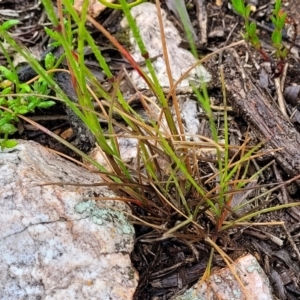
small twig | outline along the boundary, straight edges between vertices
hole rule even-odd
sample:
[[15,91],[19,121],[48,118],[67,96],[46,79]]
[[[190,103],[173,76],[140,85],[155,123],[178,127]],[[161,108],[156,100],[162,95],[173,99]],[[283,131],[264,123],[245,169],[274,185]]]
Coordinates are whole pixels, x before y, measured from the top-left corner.
[[[286,204],[290,202],[289,200],[289,196],[286,187],[286,185],[282,185],[280,188],[280,191],[282,193],[276,196],[281,204]],[[294,218],[295,220],[299,220],[299,211],[296,207],[292,207],[286,212],[288,212],[290,216]],[[282,177],[276,165],[274,163],[273,165],[273,171],[275,175],[277,182],[282,182]]]
[[285,224],[282,224],[282,226],[284,229],[288,239],[291,245],[297,256],[299,263],[300,261],[300,253],[297,246],[296,245],[292,237],[286,227]]
[[281,86],[281,91],[285,90],[284,89],[285,82],[287,74],[287,72],[289,65],[287,62],[284,66],[282,73]]
[[32,120],[37,122],[38,121],[51,121],[56,120],[54,121],[59,120],[69,120],[68,116],[66,115],[38,115],[36,116],[30,116],[29,118]]
[[[286,188],[286,187],[284,184],[282,187],[281,185],[280,191],[282,195],[282,201],[279,202],[285,204],[289,203],[288,198],[288,194]],[[281,175],[275,164],[273,164],[272,167],[274,173],[276,178],[277,182],[282,182],[282,180],[283,180]]]
[[284,116],[288,118],[288,115],[286,110],[284,98],[281,87],[280,78],[281,77],[277,77],[273,79],[275,80],[274,81],[278,98],[278,105],[280,109],[280,110]]
[[199,25],[200,31],[200,44],[202,45],[207,43],[207,17],[206,4],[204,0],[196,0],[197,13],[197,17]]

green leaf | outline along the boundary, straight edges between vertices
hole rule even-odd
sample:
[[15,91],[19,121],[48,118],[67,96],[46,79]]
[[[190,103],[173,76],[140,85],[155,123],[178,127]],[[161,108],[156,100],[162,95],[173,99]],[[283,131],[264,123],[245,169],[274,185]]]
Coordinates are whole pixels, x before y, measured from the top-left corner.
[[10,135],[16,132],[17,130],[17,129],[14,125],[7,123],[0,126],[0,131],[1,133]]
[[6,31],[10,29],[11,27],[16,25],[20,23],[20,21],[18,20],[9,20],[5,22],[1,25],[1,28]]
[[5,67],[4,66],[0,66],[0,70],[6,78],[12,82],[16,83],[17,79],[17,77],[16,73],[15,73],[11,71]]
[[9,113],[5,112],[4,113],[1,117],[0,122],[0,127],[10,122],[12,119],[11,115],[6,115]]
[[282,58],[286,58],[288,54],[288,50],[289,49],[285,48],[281,51],[281,56]]
[[0,98],[0,105],[3,106],[7,105],[7,99],[5,98]]
[[56,58],[52,53],[48,53],[45,58],[45,69],[48,70],[52,69],[55,64]]
[[274,43],[272,44],[275,49],[277,49],[277,50],[282,48],[282,44],[280,43],[276,43],[272,42]]
[[6,88],[1,91],[1,95],[4,95],[12,93],[12,87],[10,86]]
[[[9,109],[14,110],[15,110],[15,108],[19,106],[19,101],[16,99],[11,99],[13,100],[8,100],[7,103]],[[7,112],[7,114],[12,114],[8,112]]]
[[256,34],[256,24],[257,23],[251,22],[248,28],[248,32],[249,36],[255,36]]
[[24,83],[23,83],[19,85],[20,92],[23,93],[23,92],[30,93],[32,92],[31,88],[28,84]]
[[48,47],[54,47],[55,48],[61,46],[61,43],[59,42],[54,42],[50,43]]
[[48,108],[56,104],[54,101],[45,101],[40,103],[36,106],[38,107],[41,108]]
[[280,29],[281,29],[285,26],[286,16],[287,18],[287,13],[283,13],[282,15],[278,17],[278,24],[280,25]]
[[248,19],[250,15],[251,11],[251,9],[250,5],[246,5],[248,6],[245,8],[245,18],[247,18]]
[[37,103],[35,102],[30,102],[27,107],[28,109],[28,111],[33,111],[37,105]]
[[249,36],[246,32],[245,34],[242,34],[243,38],[247,41],[249,40]]
[[282,35],[280,31],[277,30],[273,31],[272,36],[272,38],[271,36],[273,44],[278,45],[276,44],[281,44],[282,39]]
[[277,15],[278,15],[279,11],[280,13],[281,5],[281,0],[276,0],[274,7],[274,14]]
[[15,140],[3,140],[1,141],[0,139],[0,146],[2,149],[5,148],[12,148],[18,145],[17,141]]
[[243,1],[244,0],[232,0],[232,3],[233,7],[238,14],[242,16],[245,16],[245,5]]
[[16,113],[19,114],[25,114],[29,112],[29,111],[28,107],[23,105],[24,106],[20,106],[16,109]]
[[52,39],[57,40],[57,32],[53,31],[50,29],[46,27],[44,29],[47,35],[52,38]]
[[277,26],[276,27],[277,24],[277,18],[276,20],[275,16],[270,16],[270,19],[272,23],[276,28]]
[[54,6],[51,1],[48,1],[42,0],[43,5],[47,13],[47,17],[49,18],[51,22],[55,27],[58,26],[59,26],[59,22],[57,14],[55,9]]
[[255,36],[251,38],[251,41],[250,41],[254,48],[258,50],[259,49],[261,48],[261,43],[258,37],[259,36]]

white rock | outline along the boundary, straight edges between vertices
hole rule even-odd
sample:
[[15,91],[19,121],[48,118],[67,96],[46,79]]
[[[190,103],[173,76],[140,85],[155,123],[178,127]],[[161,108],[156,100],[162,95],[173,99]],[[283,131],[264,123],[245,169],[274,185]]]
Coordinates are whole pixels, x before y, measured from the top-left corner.
[[132,267],[129,255],[133,248],[134,231],[122,211],[129,211],[125,204],[113,201],[97,202],[88,199],[96,194],[101,197],[114,197],[113,193],[102,187],[59,186],[55,185],[40,186],[38,185],[47,182],[92,183],[101,182],[100,177],[72,164],[53,154],[37,144],[32,142],[21,142],[16,148],[0,151],[0,299],[12,300],[17,299],[102,299],[132,299],[137,283],[137,274]]
[[223,300],[235,299],[244,300],[272,300],[273,298],[269,281],[263,270],[258,263],[255,257],[250,254],[244,256],[239,258],[234,264],[234,268],[239,275],[244,285],[244,287],[248,295],[244,295],[240,286],[235,278],[229,268],[224,268],[211,275],[207,283],[206,282],[199,287],[196,286],[188,290],[182,295],[174,297],[173,300],[216,300],[214,299]]
[[[131,13],[137,24],[142,39],[148,52],[150,58],[153,58],[159,55],[159,57],[153,60],[153,64],[159,83],[163,87],[170,87],[169,79],[167,74],[165,61],[163,57],[163,50],[156,5],[152,3],[146,2],[132,8]],[[197,59],[188,50],[178,47],[182,40],[178,31],[171,21],[167,20],[167,13],[162,8],[162,18],[166,40],[166,44],[168,51],[168,55],[173,81],[177,81],[189,68],[197,63]],[[208,82],[211,80],[211,76],[202,65],[192,69],[189,74],[178,86],[178,88],[185,88],[190,86],[188,81],[193,81],[194,85],[201,82]],[[131,31],[130,32],[130,42],[132,45],[131,53],[134,59],[138,62],[145,61],[135,40]],[[134,69],[131,73],[131,78],[133,82],[138,89],[147,89],[148,87],[146,83]],[[121,24],[124,28],[128,27],[128,23],[126,19],[123,19]],[[142,68],[150,77],[150,74],[146,67]]]
[[[166,68],[166,64],[163,55],[163,49],[158,17],[156,5],[152,3],[146,2],[131,8],[131,13],[139,29],[140,35],[147,50],[150,58],[155,58],[152,63],[160,85],[168,91],[170,84]],[[200,139],[194,136],[199,134],[200,128],[200,121],[198,115],[201,108],[196,101],[191,99],[192,88],[190,83],[197,86],[202,82],[209,82],[211,79],[211,75],[203,66],[199,65],[191,70],[186,78],[180,81],[176,89],[177,98],[181,114],[181,118],[184,128],[188,140],[198,141]],[[161,9],[166,44],[173,82],[179,80],[185,72],[197,63],[197,59],[187,50],[179,47],[182,40],[178,31],[172,22],[168,20],[166,12]],[[140,50],[131,30],[129,30],[129,34],[131,47],[131,56],[138,62],[145,61],[141,54]],[[129,73],[131,80],[138,90],[149,89],[146,83],[140,76],[135,69]],[[121,23],[124,28],[128,27],[127,19],[124,18]],[[147,75],[151,77],[150,73],[145,65],[142,68]],[[174,110],[172,107],[171,110],[175,123],[177,118]],[[159,122],[167,127],[166,121],[163,117]],[[159,116],[160,112],[156,114]]]

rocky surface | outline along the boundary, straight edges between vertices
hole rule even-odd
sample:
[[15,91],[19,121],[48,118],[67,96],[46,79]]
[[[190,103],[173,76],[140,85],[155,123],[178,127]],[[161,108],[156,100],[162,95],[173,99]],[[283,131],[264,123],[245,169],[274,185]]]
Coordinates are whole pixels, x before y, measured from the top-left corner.
[[93,183],[101,181],[99,175],[89,172],[66,161],[33,142],[20,142],[16,148],[4,150],[0,152],[0,260],[0,299],[132,299],[134,291],[137,285],[137,275],[131,265],[129,254],[133,247],[134,231],[122,211],[129,211],[123,203],[111,201],[96,202],[89,197],[96,195],[108,198],[114,196],[109,190],[103,187],[93,187],[46,185],[39,185],[48,182]]
[[233,267],[234,269],[240,277],[244,287],[244,292],[229,268],[223,268],[211,275],[208,282],[204,282],[200,287],[196,285],[192,288],[186,291],[183,295],[175,297],[173,300],[226,300],[230,299],[249,300],[272,300],[273,298],[270,283],[265,273],[258,263],[255,257],[250,254],[244,255],[246,256],[241,257],[235,262]]
[[[170,87],[170,81],[167,72],[166,63],[163,54],[163,47],[156,5],[152,3],[146,2],[132,8],[131,13],[139,29],[141,37],[151,59],[153,59],[153,66],[159,83],[161,87]],[[191,52],[179,46],[182,40],[178,31],[172,22],[167,19],[167,14],[162,8],[162,21],[164,29],[166,47],[168,51],[168,58],[173,79],[174,82],[180,79],[183,74],[190,68],[196,65],[197,60],[191,53]],[[181,88],[184,91],[189,90],[191,81],[195,86],[201,82],[209,82],[211,79],[211,75],[203,66],[199,65],[191,69],[187,77],[182,80],[178,86],[177,93]],[[131,46],[131,54],[137,62],[143,62],[144,60],[139,47],[135,39],[131,30],[129,32]],[[148,87],[145,81],[141,79],[141,78],[137,71],[133,70],[131,73],[131,79],[137,89],[147,89]],[[128,27],[128,23],[125,18],[121,23],[124,29]],[[151,79],[150,73],[146,67],[142,68]]]

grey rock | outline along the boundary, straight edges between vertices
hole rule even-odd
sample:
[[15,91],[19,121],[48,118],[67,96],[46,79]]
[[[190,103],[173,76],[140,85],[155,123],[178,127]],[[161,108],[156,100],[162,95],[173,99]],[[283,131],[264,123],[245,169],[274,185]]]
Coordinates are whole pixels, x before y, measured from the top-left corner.
[[123,203],[109,200],[96,202],[90,198],[95,195],[105,198],[116,196],[105,187],[86,187],[66,185],[62,186],[54,185],[40,185],[48,182],[91,183],[101,182],[100,177],[53,154],[41,146],[33,142],[20,142],[17,147],[0,151],[0,291],[0,299],[61,299],[131,299],[137,285],[137,274],[131,265],[129,254],[133,248],[134,229],[123,212],[130,212],[128,207]]

